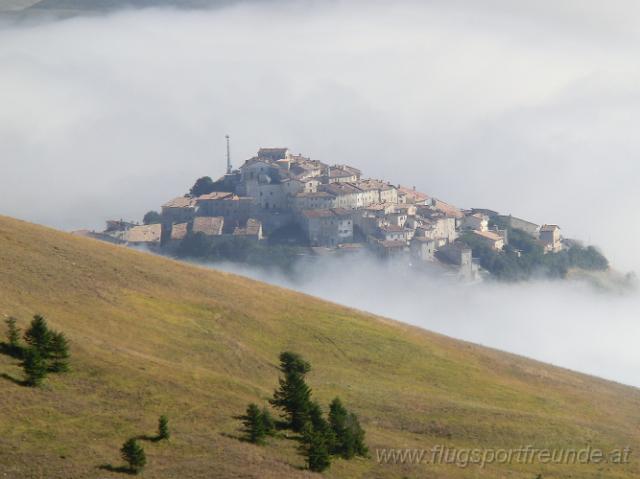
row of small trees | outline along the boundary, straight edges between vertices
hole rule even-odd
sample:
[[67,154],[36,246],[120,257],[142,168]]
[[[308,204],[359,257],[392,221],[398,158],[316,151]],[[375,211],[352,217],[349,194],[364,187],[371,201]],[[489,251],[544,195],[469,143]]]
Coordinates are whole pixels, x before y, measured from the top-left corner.
[[[365,432],[361,427],[356,415],[346,409],[339,398],[335,398],[330,404],[328,418],[325,418],[321,406],[311,396],[311,388],[306,384],[305,376],[311,369],[310,364],[297,354],[290,352],[284,352],[279,355],[281,375],[279,385],[269,403],[281,411],[283,421],[278,425],[282,428],[292,430],[300,435],[300,451],[305,457],[310,470],[320,472],[330,467],[332,455],[348,459],[358,456],[367,456],[368,451],[364,441]],[[256,404],[250,404],[242,419],[247,440],[257,444],[262,444],[267,436],[276,434],[276,423],[266,407],[261,410]]]
[[[137,474],[143,470],[146,465],[147,461],[146,455],[144,449],[136,438],[129,438],[123,445],[120,450],[122,459],[127,463],[128,471],[134,474]],[[151,438],[153,441],[168,440],[170,435],[167,416],[163,415],[159,417],[158,426],[158,432],[156,438]]]
[[45,318],[40,315],[35,315],[28,328],[23,335],[24,345],[21,341],[21,331],[17,324],[16,318],[11,317],[6,320],[8,347],[9,353],[22,359],[22,365],[25,375],[25,384],[34,387],[39,386],[49,373],[61,373],[69,370],[69,345],[64,333],[49,329]]

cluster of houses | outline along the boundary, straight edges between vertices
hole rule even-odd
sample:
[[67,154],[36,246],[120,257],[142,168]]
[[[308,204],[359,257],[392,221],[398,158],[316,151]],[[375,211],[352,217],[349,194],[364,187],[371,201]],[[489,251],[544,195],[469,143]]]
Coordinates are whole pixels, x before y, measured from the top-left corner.
[[125,243],[153,245],[168,251],[190,234],[201,233],[213,238],[243,238],[259,241],[280,229],[294,226],[301,232],[309,246],[316,248],[351,250],[367,248],[384,257],[403,255],[416,264],[438,263],[453,268],[466,276],[475,276],[478,269],[467,246],[458,240],[461,234],[467,232],[492,249],[502,250],[509,241],[507,230],[490,226],[490,220],[498,216],[512,228],[523,230],[538,239],[546,251],[560,251],[564,245],[557,225],[539,225],[511,216],[503,216],[494,211],[483,209],[463,210],[411,188],[375,179],[364,179],[359,169],[343,164],[331,165],[290,152],[287,148],[261,148],[255,157],[248,160],[237,170],[231,170],[216,182],[215,191],[197,196],[187,195],[173,199],[163,205],[160,224],[145,225],[111,222],[103,234]]

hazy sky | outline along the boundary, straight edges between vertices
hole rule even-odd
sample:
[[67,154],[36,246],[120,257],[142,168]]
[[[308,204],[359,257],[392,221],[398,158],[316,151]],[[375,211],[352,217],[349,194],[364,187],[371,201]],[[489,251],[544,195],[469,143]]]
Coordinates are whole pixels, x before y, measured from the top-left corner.
[[639,171],[640,136],[634,131],[640,117],[639,10],[638,2],[528,1],[433,1],[421,2],[357,2],[259,2],[211,12],[152,10],[0,28],[0,212],[64,228],[97,227],[108,217],[138,218],[170,197],[184,193],[197,175],[218,175],[224,170],[224,134],[229,133],[236,165],[265,145],[285,145],[323,161],[351,163],[373,176],[405,183],[464,207],[489,207],[542,222],[559,223],[567,236],[578,236],[602,246],[622,270],[640,265],[635,249],[640,228],[632,218],[640,196],[636,183]]
[[[219,176],[224,170],[224,134],[230,133],[236,167],[262,146],[286,146],[326,162],[348,163],[363,169],[365,174],[407,184],[462,207],[488,207],[536,221],[560,224],[566,236],[583,238],[600,246],[620,270],[640,269],[638,206],[640,202],[640,134],[640,3],[636,1],[410,0],[389,2],[254,2],[212,12],[159,10],[131,11],[100,17],[0,26],[0,213],[66,229],[101,226],[105,218],[141,218],[144,212],[187,190],[199,175]],[[401,279],[391,294],[358,295],[358,273],[350,272],[339,282],[318,281],[306,288],[313,293],[468,339],[631,382],[640,362],[636,349],[638,298],[596,296],[575,285],[539,284],[475,289],[462,300],[456,287],[442,294],[428,281],[417,294],[402,295]],[[559,339],[571,338],[571,349],[563,348]],[[558,312],[541,320],[539,310]],[[422,320],[421,311],[436,311]]]

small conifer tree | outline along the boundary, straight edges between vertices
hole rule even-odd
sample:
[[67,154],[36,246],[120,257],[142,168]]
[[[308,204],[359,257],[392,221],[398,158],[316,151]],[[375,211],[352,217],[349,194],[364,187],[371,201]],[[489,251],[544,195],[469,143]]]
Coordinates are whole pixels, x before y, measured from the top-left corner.
[[170,435],[168,424],[168,420],[167,416],[163,415],[161,415],[159,419],[158,426],[158,438],[161,440],[165,439],[169,439]]
[[263,416],[257,405],[252,403],[247,407],[246,414],[241,417],[244,427],[244,431],[249,442],[257,444],[263,444],[266,433]]
[[69,361],[69,351],[68,342],[63,332],[51,332],[51,339],[49,345],[49,358],[50,360],[49,371],[54,372],[66,372],[69,368],[68,359]]
[[29,327],[25,333],[24,338],[27,344],[32,348],[37,350],[42,358],[46,360],[49,357],[52,334],[48,327],[45,318],[40,315],[35,315]]
[[358,419],[356,415],[348,412],[341,402],[339,398],[335,398],[330,405],[329,422],[335,438],[332,449],[332,453],[339,455],[346,459],[350,459],[357,455],[366,457],[368,453],[368,449],[364,443],[364,431],[361,427]]
[[266,435],[271,436],[275,434],[276,430],[275,421],[273,417],[267,407],[264,407],[261,412],[261,416],[264,429]]
[[350,432],[350,437],[352,446],[351,449],[355,455],[363,457],[368,457],[368,449],[364,441],[365,433],[360,424],[358,418],[354,413],[350,413],[347,425]]
[[305,457],[309,470],[316,472],[321,472],[330,467],[331,462],[330,447],[327,443],[327,437],[323,432],[315,431],[311,422],[307,422],[304,427],[302,433],[302,442],[301,451]]
[[124,443],[121,449],[121,455],[124,461],[128,464],[130,471],[136,474],[142,470],[146,464],[146,456],[144,450],[135,439],[131,438]]
[[305,374],[310,371],[310,365],[295,353],[287,352],[283,352],[280,356],[280,370],[284,376],[279,379],[279,388],[274,392],[274,396],[270,403],[282,410],[288,426],[295,432],[301,432],[304,426],[309,419],[309,414],[311,391],[305,381]]
[[334,447],[336,437],[328,421],[324,418],[322,410],[320,406],[316,401],[311,401],[309,409],[309,421],[315,433],[319,434],[324,436],[325,443],[328,448],[330,453]]
[[47,372],[47,367],[46,362],[42,357],[37,349],[33,348],[29,348],[25,350],[22,365],[26,377],[25,384],[32,387],[36,387],[40,385],[46,376]]
[[7,338],[10,349],[11,347],[14,351],[20,348],[20,329],[16,325],[17,320],[13,317],[9,317],[5,322],[7,326]]

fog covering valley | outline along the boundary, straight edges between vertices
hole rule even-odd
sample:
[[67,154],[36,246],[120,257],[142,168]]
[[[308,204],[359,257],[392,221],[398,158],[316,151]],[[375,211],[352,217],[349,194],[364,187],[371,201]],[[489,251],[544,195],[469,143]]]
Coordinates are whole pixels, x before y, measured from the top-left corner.
[[[620,272],[640,269],[636,205],[640,204],[640,140],[635,130],[640,119],[639,4],[624,0],[609,2],[604,12],[600,2],[571,0],[510,2],[506,0],[406,2],[247,2],[214,11],[130,10],[97,17],[25,21],[0,20],[0,213],[66,230],[101,227],[107,218],[138,219],[170,198],[185,193],[197,177],[224,173],[224,134],[230,133],[235,167],[263,146],[284,146],[326,162],[352,164],[368,175],[412,186],[461,207],[486,207],[542,223],[558,223],[567,237],[581,238],[600,247]],[[234,271],[450,335],[638,386],[640,365],[640,296],[635,292],[602,291],[578,281],[467,285],[356,258],[346,261],[325,260],[303,270],[295,281],[274,272],[223,265]]]
[[553,281],[543,280],[513,284],[489,282],[478,284],[462,283],[455,279],[413,270],[369,257],[355,255],[349,259],[324,258],[314,263],[306,263],[291,274],[230,263],[205,265],[285,287],[418,326],[453,337],[515,353],[564,367],[639,387],[640,354],[637,344],[640,333],[640,296],[637,292],[594,288],[593,284],[581,280]]

